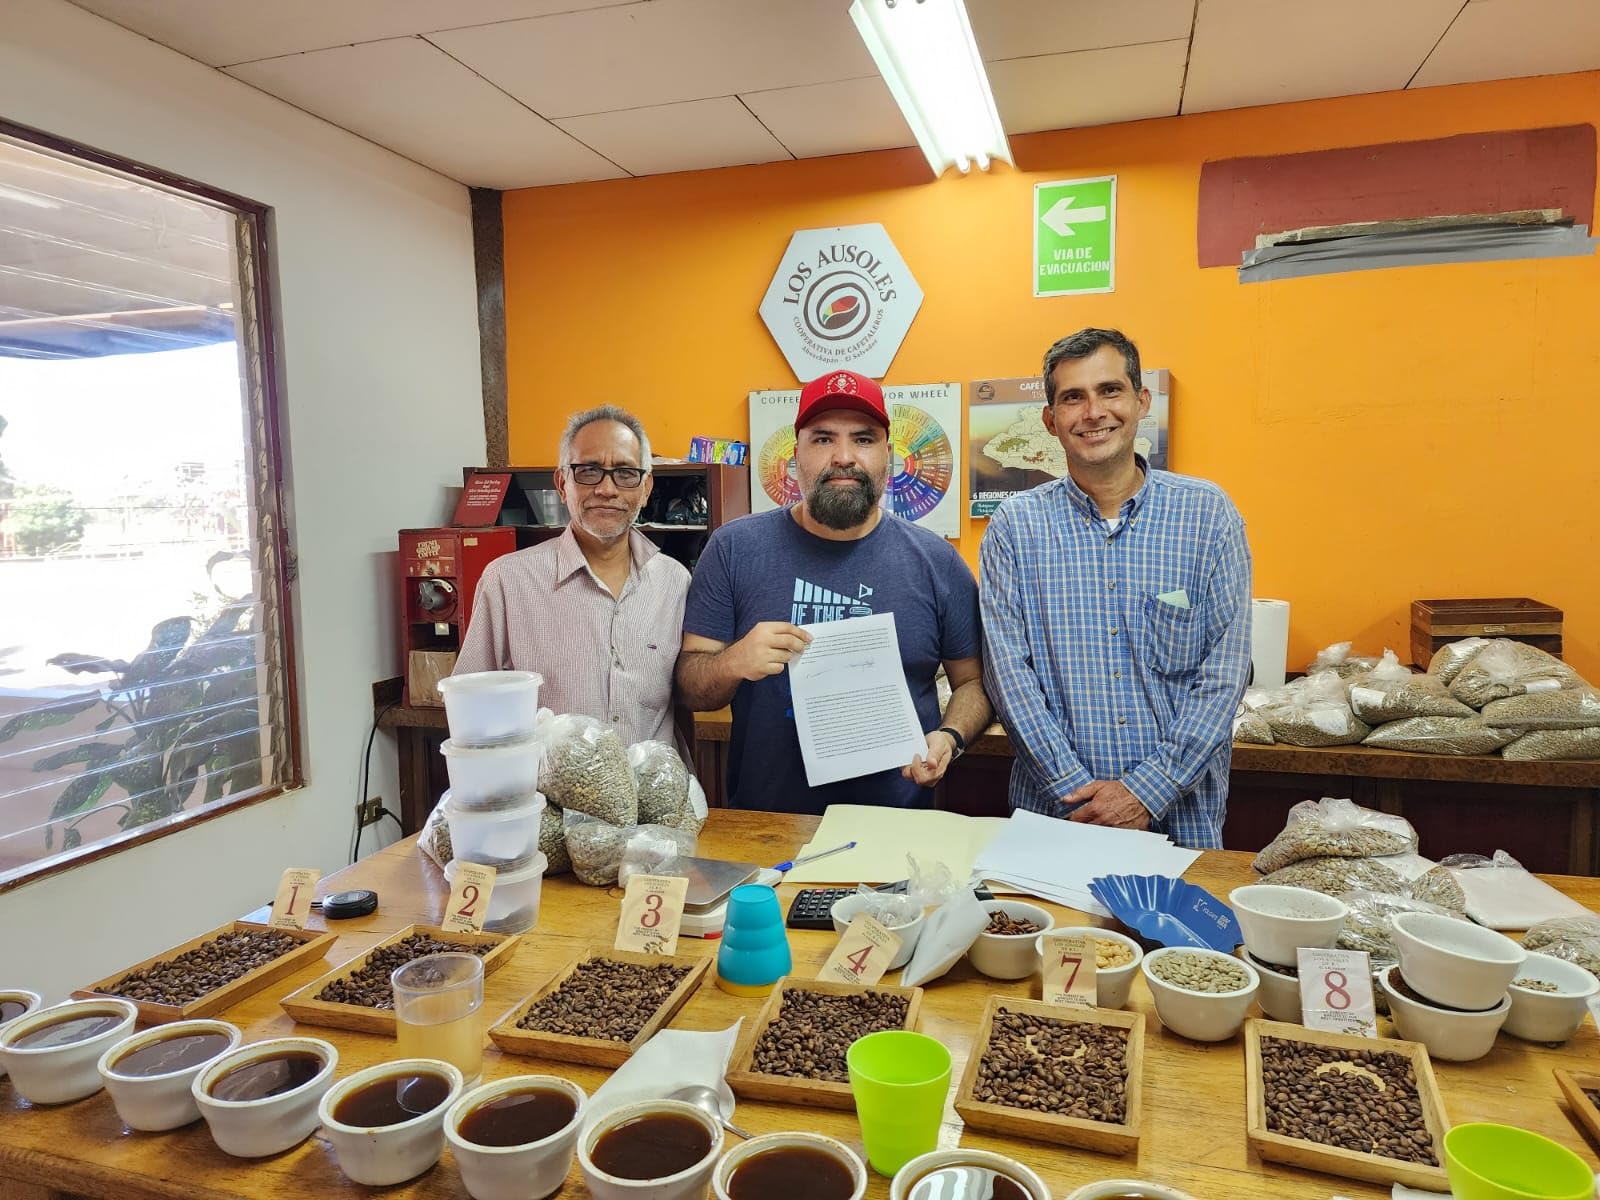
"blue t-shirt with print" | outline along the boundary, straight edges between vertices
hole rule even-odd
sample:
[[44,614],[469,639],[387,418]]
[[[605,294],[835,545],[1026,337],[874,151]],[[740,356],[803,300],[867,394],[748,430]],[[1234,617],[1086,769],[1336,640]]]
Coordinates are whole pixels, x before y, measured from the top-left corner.
[[[862,539],[835,541],[802,530],[787,508],[734,520],[714,532],[701,555],[687,595],[684,631],[731,645],[762,621],[787,621],[799,625],[893,612],[906,680],[924,733],[941,724],[934,678],[941,661],[978,657],[981,645],[977,588],[971,571],[952,546],[937,535],[889,513]],[[733,721],[727,784],[729,806],[737,808],[815,814],[836,803],[930,807],[933,794],[892,770],[812,788],[807,785],[792,709],[789,675],[786,671],[759,681],[741,683],[732,701]]]

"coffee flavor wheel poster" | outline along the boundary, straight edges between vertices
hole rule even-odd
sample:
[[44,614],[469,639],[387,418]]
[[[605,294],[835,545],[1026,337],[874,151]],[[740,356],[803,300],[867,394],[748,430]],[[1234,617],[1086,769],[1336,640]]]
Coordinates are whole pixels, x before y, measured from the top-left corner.
[[[882,503],[885,509],[950,539],[959,536],[961,460],[959,384],[886,386],[884,393],[891,420],[890,438],[893,454],[889,480]],[[755,460],[751,478],[751,512],[762,512],[793,505],[802,497],[794,462],[795,436],[793,422],[798,409],[799,389],[753,391],[749,394],[751,443]]]

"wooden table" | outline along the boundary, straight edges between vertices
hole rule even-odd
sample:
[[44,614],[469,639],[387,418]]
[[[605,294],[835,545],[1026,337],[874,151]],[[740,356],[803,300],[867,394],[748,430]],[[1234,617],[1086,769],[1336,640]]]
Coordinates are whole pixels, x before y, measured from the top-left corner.
[[[1389,1189],[1256,1162],[1245,1146],[1243,1038],[1212,1045],[1187,1042],[1160,1027],[1142,980],[1135,983],[1131,1005],[1148,1015],[1145,1103],[1149,1121],[1137,1160],[968,1133],[949,1108],[939,1141],[1002,1151],[1034,1166],[1058,1196],[1087,1181],[1136,1175],[1185,1188],[1200,1200],[1326,1200],[1332,1194],[1376,1200]],[[159,1136],[127,1132],[105,1093],[63,1107],[32,1109],[0,1080],[0,1196],[37,1199],[59,1192],[126,1200],[210,1198],[363,1197],[371,1194],[342,1177],[328,1144],[316,1136],[284,1155],[250,1163],[217,1151],[203,1123]],[[408,839],[322,881],[322,893],[361,885],[379,890],[382,906],[373,917],[335,924],[341,938],[327,962],[305,970],[221,1015],[242,1027],[247,1042],[296,1032],[327,1038],[340,1049],[339,1076],[395,1056],[393,1042],[380,1036],[293,1025],[276,1000],[407,923],[437,920],[447,893],[441,874],[416,852]],[[1506,1120],[1544,1134],[1597,1161],[1561,1099],[1551,1068],[1592,1064],[1600,1044],[1588,1024],[1569,1045],[1555,1051],[1501,1036],[1489,1057],[1472,1064],[1434,1064],[1451,1121]],[[608,894],[564,878],[547,881],[538,929],[525,937],[509,964],[487,979],[484,1027],[591,944],[610,944],[618,907]],[[1033,997],[1037,982],[1000,983],[977,976],[966,962],[927,988],[920,1028],[952,1048],[958,1080],[988,994]],[[718,810],[701,837],[701,853],[763,863],[781,861],[804,843],[817,822],[811,818]],[[799,1128],[824,1131],[860,1148],[854,1114],[745,1102],[738,1106],[737,1122],[757,1133]],[[761,1002],[726,996],[709,979],[673,1022],[676,1028],[713,1030],[756,1015]],[[541,1071],[567,1075],[592,1092],[608,1072],[504,1055],[490,1045],[485,1054],[485,1080]],[[1203,856],[1188,877],[1220,896],[1253,876],[1245,855],[1216,851]],[[384,1195],[459,1199],[466,1195],[448,1150],[440,1164],[418,1180]],[[797,974],[814,974],[835,942],[831,933],[791,932]],[[1600,903],[1600,882],[1558,877],[1551,881],[1592,908]],[[685,938],[679,953],[711,956],[717,945]],[[576,1168],[561,1196],[585,1196]],[[868,1196],[887,1197],[887,1180],[874,1176]],[[784,886],[784,903],[797,888]]]

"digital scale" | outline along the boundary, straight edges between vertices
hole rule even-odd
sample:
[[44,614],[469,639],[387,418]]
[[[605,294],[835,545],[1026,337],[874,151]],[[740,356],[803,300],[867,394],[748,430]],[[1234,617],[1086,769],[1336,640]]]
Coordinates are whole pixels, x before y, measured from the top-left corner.
[[753,864],[684,856],[676,860],[665,874],[687,877],[689,881],[679,935],[710,940],[722,937],[729,895],[737,885],[753,882],[774,886],[782,880],[782,873]]

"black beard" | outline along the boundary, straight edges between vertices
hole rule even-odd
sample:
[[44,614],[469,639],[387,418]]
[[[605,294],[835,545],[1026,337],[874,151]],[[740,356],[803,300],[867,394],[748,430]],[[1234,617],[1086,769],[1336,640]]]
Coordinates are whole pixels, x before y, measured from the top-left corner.
[[[879,501],[881,491],[866,473],[857,468],[840,468],[826,470],[819,476],[806,497],[807,510],[810,516],[824,526],[839,531],[847,531],[863,524]],[[829,485],[833,479],[851,479],[857,484],[857,488],[835,488]]]

